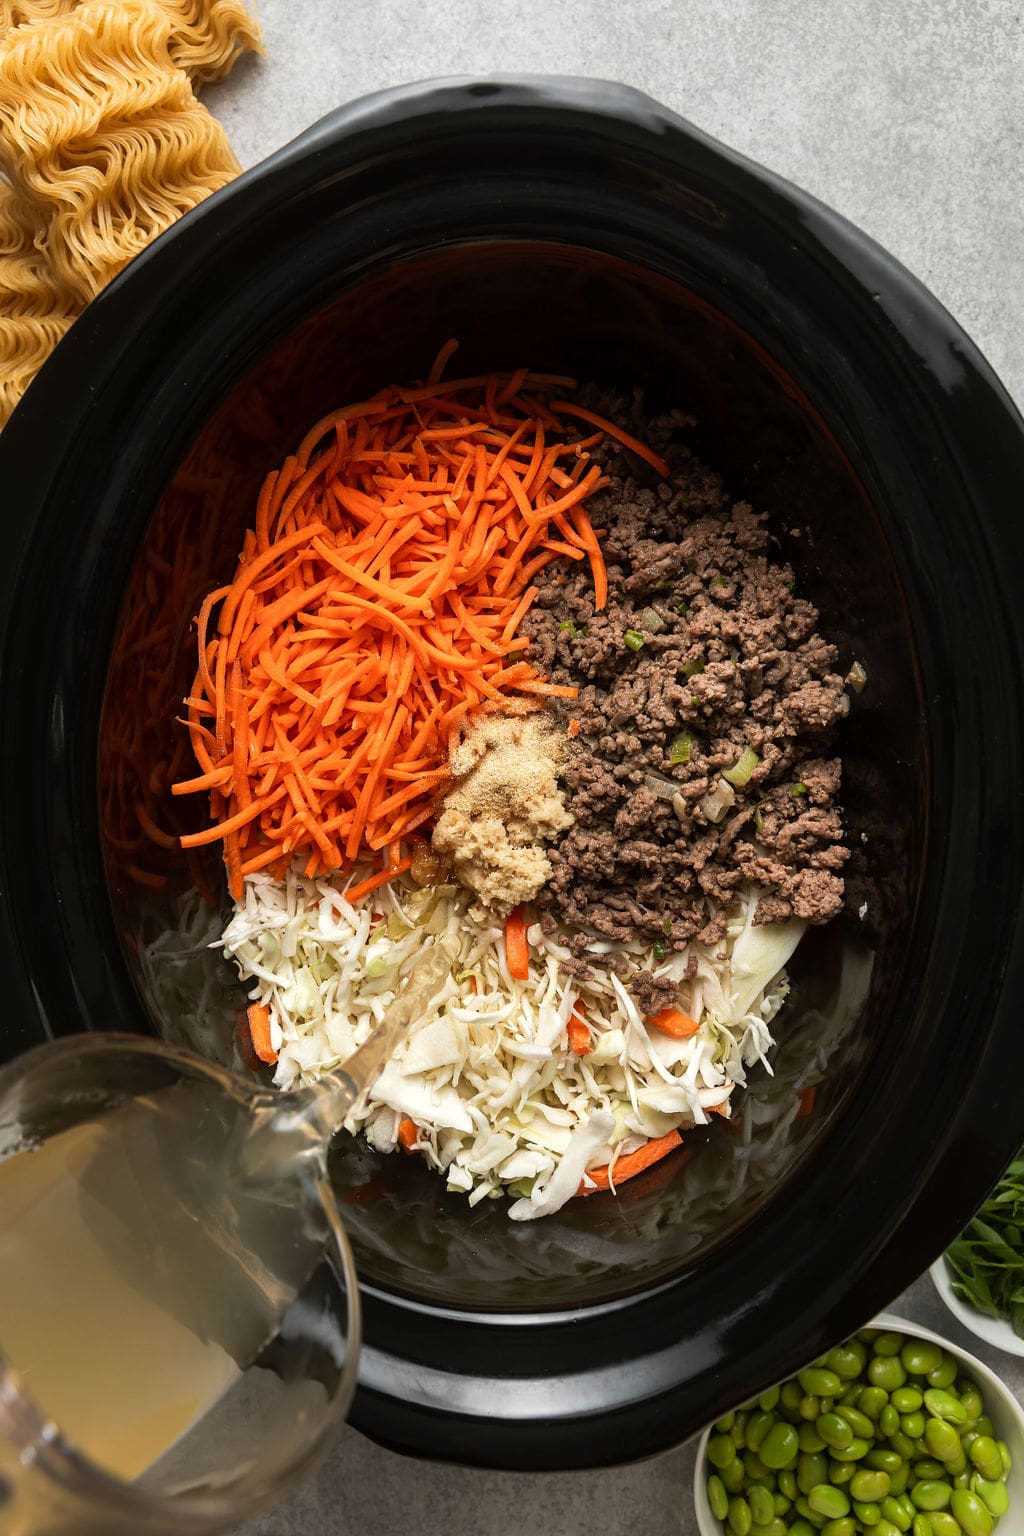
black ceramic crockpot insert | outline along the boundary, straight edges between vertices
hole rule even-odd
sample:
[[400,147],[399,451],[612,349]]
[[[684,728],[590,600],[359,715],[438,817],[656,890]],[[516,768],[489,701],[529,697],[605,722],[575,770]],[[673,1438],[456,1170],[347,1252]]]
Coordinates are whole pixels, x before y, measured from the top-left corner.
[[[169,935],[204,918],[193,884],[221,900],[218,867],[141,847],[131,791],[141,761],[167,762],[181,741],[172,716],[190,681],[191,620],[204,590],[231,570],[261,480],[322,412],[388,382],[421,376],[448,335],[460,337],[459,371],[528,365],[644,391],[651,408],[678,405],[695,415],[694,443],[733,493],[763,510],[845,664],[859,659],[869,676],[842,735],[851,859],[847,916],[800,947],[792,999],[780,1021],[780,1080],[806,1050],[828,1050],[828,1078],[809,1116],[747,1148],[727,1125],[692,1139],[692,1150],[611,1197],[592,1198],[537,1224],[509,1224],[499,1201],[471,1209],[417,1162],[341,1141],[332,1160],[363,1282],[367,1340],[353,1421],[380,1441],[404,1450],[506,1466],[563,1467],[626,1459],[668,1446],[862,1323],[939,1253],[1022,1139],[1019,915],[1023,829],[1016,760],[1021,731],[1018,502],[1024,459],[1020,421],[983,361],[934,299],[841,219],[632,92],[594,82],[533,80],[411,87],[347,107],[183,220],[99,297],[56,351],[0,439],[4,516],[0,951],[7,980],[5,1051],[85,1027],[156,1028],[218,1050],[243,997],[216,952],[168,962]],[[176,800],[181,829],[202,807]]]

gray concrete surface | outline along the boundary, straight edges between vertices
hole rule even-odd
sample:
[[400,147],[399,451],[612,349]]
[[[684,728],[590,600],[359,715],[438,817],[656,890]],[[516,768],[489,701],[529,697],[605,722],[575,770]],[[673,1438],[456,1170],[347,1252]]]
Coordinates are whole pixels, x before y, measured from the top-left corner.
[[[1017,400],[1024,401],[1024,102],[1024,25],[1018,0],[415,0],[261,0],[269,57],[243,63],[229,82],[207,93],[245,164],[252,164],[339,103],[378,88],[428,76],[520,70],[617,78],[648,91],[704,129],[802,185],[864,227],[928,284],[974,337]],[[417,1463],[389,1455],[348,1430],[317,1476],[282,1508],[245,1528],[249,1536],[389,1536],[399,1528],[425,1536],[565,1536],[592,1528],[603,1536],[692,1534],[692,1452],[686,1448],[646,1464],[588,1474],[511,1476]],[[893,1307],[974,1348],[1024,1396],[1024,1363],[991,1351],[957,1328],[925,1277]]]

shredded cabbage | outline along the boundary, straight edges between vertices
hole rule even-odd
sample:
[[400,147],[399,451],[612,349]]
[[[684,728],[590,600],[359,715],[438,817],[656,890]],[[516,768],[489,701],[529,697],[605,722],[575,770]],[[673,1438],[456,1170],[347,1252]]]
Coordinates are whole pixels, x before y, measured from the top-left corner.
[[[453,957],[450,978],[381,1075],[362,1116],[348,1122],[382,1152],[396,1148],[399,1121],[406,1116],[417,1125],[419,1150],[471,1203],[513,1192],[512,1220],[529,1220],[555,1211],[575,1194],[587,1169],[602,1167],[672,1129],[707,1124],[710,1112],[730,1114],[730,1095],[773,1044],[770,1025],[789,989],[783,967],[804,926],[751,927],[760,891],[744,890],[724,940],[710,949],[695,943],[663,962],[641,943],[592,942],[589,975],[571,975],[565,936],[530,926],[531,974],[525,982],[509,976],[500,923],[471,918],[472,894],[455,885],[420,889],[405,875],[354,905],[335,884],[291,871],[283,882],[260,873],[250,876],[220,941],[251,993],[268,1007],[277,1060],[275,1082],[284,1089],[309,1081],[341,1064],[375,1030],[428,935],[444,937]],[[629,992],[630,975],[646,968],[677,983],[679,1008],[701,1022],[698,1033],[686,1039],[669,1038],[646,1024]],[[591,1052],[577,1057],[568,1045],[567,1024],[578,1002],[591,1033]]]

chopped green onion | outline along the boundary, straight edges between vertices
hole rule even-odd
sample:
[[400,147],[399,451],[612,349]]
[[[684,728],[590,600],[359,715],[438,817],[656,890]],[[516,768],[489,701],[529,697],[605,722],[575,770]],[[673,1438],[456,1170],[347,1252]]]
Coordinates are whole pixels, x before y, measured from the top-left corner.
[[867,674],[860,661],[854,661],[845,680],[855,692],[860,693],[863,689],[867,681]]
[[755,810],[754,820],[757,834],[761,835],[763,831],[763,816],[759,805]]
[[798,781],[791,786],[790,793],[791,797],[797,797],[805,795],[808,793],[806,784]]
[[693,744],[693,737],[685,731],[675,737],[670,745],[669,756],[670,765],[674,766],[689,763]]
[[735,787],[743,787],[748,783],[753,772],[760,762],[759,755],[749,747],[745,747],[739,758],[731,768],[723,771],[722,777]]
[[661,961],[665,955],[665,946],[659,941],[655,941],[652,947],[654,958]]
[[671,936],[672,926],[670,917],[663,918],[662,929],[663,934],[667,937]]
[[644,636],[640,631],[633,629],[627,629],[624,634],[624,641],[625,645],[635,652],[642,648],[645,642]]
[[677,606],[676,613],[685,617],[688,613],[688,606],[686,602],[682,602]]
[[705,815],[709,821],[716,824],[723,819],[727,811],[735,802],[735,793],[730,784],[720,777],[717,784],[710,794],[705,797],[701,804]]
[[699,695],[691,694],[689,702],[691,707],[698,707],[700,703]]
[[559,631],[568,633],[571,638],[575,638],[577,633],[575,625],[573,621],[569,620],[560,622],[558,626]]
[[725,579],[721,575],[710,578],[709,585],[712,588],[720,588],[726,585]]
[[684,663],[681,670],[686,677],[690,678],[703,672],[704,670],[704,663],[702,660]]

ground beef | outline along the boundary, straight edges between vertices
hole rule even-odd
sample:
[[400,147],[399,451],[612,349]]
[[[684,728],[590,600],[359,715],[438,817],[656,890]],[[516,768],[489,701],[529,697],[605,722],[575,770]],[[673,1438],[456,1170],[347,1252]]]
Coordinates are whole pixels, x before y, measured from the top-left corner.
[[[670,951],[697,937],[706,944],[720,939],[738,885],[749,880],[764,889],[757,920],[825,922],[841,910],[845,850],[837,801],[841,765],[832,753],[835,724],[849,709],[835,650],[819,633],[816,607],[794,593],[792,569],[771,557],[765,518],[744,502],[729,503],[718,478],[694,459],[685,444],[686,419],[678,415],[647,424],[620,400],[590,402],[657,447],[671,464],[668,484],[634,471],[624,455],[605,450],[610,483],[587,506],[601,539],[609,577],[608,606],[595,614],[592,580],[585,562],[557,561],[537,576],[538,597],[522,628],[531,638],[530,659],[556,682],[578,685],[579,699],[559,707],[579,724],[577,750],[563,773],[573,825],[548,850],[554,875],[538,899],[550,919],[624,940],[640,937]],[[716,790],[747,747],[758,763],[716,823],[706,802]],[[662,995],[640,979],[644,1012],[656,1011]],[[627,630],[643,639],[637,650],[626,643]]]

